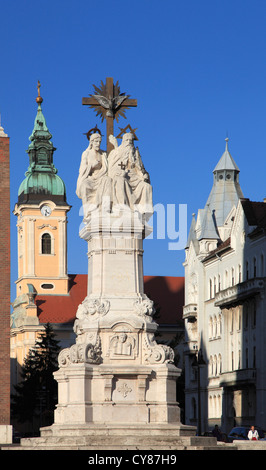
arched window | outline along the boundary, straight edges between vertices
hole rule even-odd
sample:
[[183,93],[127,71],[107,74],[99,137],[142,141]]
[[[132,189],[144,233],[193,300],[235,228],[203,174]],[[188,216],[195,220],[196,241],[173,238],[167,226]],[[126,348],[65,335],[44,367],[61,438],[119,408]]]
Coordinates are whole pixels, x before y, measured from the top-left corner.
[[264,274],[264,256],[265,255],[261,254],[261,275],[263,278]]
[[212,339],[213,337],[213,320],[211,316],[209,319],[209,338]]
[[41,241],[41,249],[42,254],[51,254],[51,238],[50,234],[46,233],[45,232],[42,236]]
[[217,363],[217,357],[215,354],[214,359],[214,368],[213,375],[216,376],[217,376],[218,369],[217,368],[218,364]]
[[217,328],[217,336],[220,337],[222,333],[222,315],[220,314],[218,315]]
[[257,274],[257,264],[255,256],[253,259],[253,277],[256,278]]
[[246,265],[246,280],[250,279],[249,278],[249,264],[247,260]]
[[242,281],[242,277],[241,266],[239,263],[238,271],[239,277],[238,278],[238,282],[241,283]]
[[224,279],[225,288],[228,288],[229,287],[228,280],[228,272],[226,269]]
[[213,335],[216,339],[217,335],[217,319],[216,315],[214,315],[213,324]]
[[209,297],[211,300],[212,296],[212,281],[210,278],[209,283]]
[[217,284],[216,277],[214,277],[214,297],[215,297],[217,289]]
[[209,375],[212,376],[213,376],[214,371],[213,368],[213,358],[214,357],[210,356],[209,361]]
[[218,373],[221,374],[222,372],[222,358],[221,354],[219,354],[218,359]]
[[235,277],[234,268],[232,268],[231,271],[231,285],[234,286],[235,284]]

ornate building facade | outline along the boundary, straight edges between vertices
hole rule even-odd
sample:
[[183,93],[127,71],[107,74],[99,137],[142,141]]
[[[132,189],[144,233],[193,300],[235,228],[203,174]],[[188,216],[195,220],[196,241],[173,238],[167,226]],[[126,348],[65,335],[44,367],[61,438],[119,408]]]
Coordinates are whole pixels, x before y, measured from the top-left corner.
[[186,388],[186,424],[197,424],[201,432],[208,431],[217,423],[224,432],[229,432],[233,426],[254,424],[266,430],[266,370],[265,365],[266,343],[265,339],[266,323],[266,300],[265,296],[266,274],[266,202],[254,202],[244,198],[239,183],[239,170],[230,153],[226,141],[226,148],[214,171],[213,187],[204,209],[198,211],[197,217],[193,217],[185,253],[185,304],[183,310],[186,334],[185,352]]

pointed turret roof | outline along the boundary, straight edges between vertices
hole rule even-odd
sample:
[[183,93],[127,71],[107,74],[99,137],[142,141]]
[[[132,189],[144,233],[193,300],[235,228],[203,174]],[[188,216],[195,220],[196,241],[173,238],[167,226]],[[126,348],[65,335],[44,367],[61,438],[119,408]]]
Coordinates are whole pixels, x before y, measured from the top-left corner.
[[222,226],[231,209],[235,206],[236,207],[240,198],[243,198],[243,194],[239,182],[239,169],[231,155],[228,149],[228,139],[226,139],[226,147],[224,152],[213,172],[214,176],[213,186],[205,207],[205,208],[209,208],[214,217],[216,226],[218,227]]
[[192,220],[188,237],[185,249],[189,248],[191,242],[195,241],[197,239],[196,234],[196,222],[195,213],[193,213],[192,216]]
[[18,193],[18,203],[38,203],[48,198],[57,203],[66,204],[66,194],[64,182],[57,174],[57,170],[54,165],[53,160],[53,154],[55,150],[51,141],[52,135],[49,131],[43,114],[41,105],[43,100],[40,94],[40,84],[38,81],[38,96],[36,99],[38,106],[36,118],[35,118],[33,130],[29,138],[31,142],[27,150],[29,157],[29,166],[25,175],[26,177],[21,184]]
[[216,224],[215,215],[215,211],[211,211],[209,207],[207,206],[204,212],[204,216],[202,221],[200,237],[198,238],[199,240],[204,239],[218,239],[220,238]]
[[218,163],[215,168],[213,172],[224,170],[233,170],[238,172],[239,173],[240,171],[233,158],[228,149],[228,143],[229,139],[227,138],[225,139],[226,143],[226,147],[224,152]]

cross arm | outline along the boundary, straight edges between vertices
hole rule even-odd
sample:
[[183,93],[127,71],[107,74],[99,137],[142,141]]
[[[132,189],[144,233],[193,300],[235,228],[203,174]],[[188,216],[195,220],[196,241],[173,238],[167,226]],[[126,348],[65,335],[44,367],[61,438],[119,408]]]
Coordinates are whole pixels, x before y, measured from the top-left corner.
[[[98,101],[95,98],[91,97],[83,97],[82,100],[82,105],[87,105],[98,106],[100,105]],[[127,106],[132,107],[136,107],[137,105],[137,100],[135,99],[128,99],[127,97],[127,99],[123,101],[122,106],[123,107]]]

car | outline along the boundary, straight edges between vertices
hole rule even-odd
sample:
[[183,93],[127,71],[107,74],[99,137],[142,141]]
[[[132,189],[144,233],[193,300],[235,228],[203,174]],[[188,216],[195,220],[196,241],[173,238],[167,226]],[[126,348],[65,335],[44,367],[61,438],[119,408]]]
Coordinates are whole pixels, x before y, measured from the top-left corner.
[[[248,440],[248,433],[250,429],[250,426],[240,426],[232,428],[232,429],[228,435],[228,442],[232,442],[235,440]],[[255,426],[255,428],[258,432],[259,436],[259,439],[263,439],[264,437],[264,431],[261,429]]]

